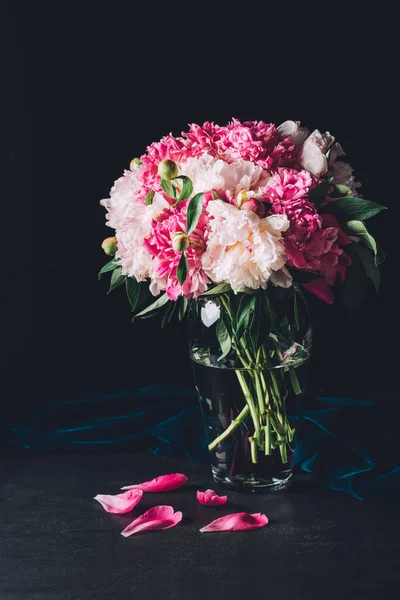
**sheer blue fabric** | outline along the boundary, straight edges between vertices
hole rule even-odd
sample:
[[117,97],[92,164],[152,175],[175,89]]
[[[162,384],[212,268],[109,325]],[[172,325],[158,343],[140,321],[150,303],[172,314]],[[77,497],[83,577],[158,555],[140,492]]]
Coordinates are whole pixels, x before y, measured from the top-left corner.
[[[203,424],[195,390],[190,388],[162,384],[143,386],[108,395],[86,394],[78,397],[58,399],[48,402],[41,410],[9,420],[2,426],[1,435],[3,440],[36,452],[60,452],[148,450],[156,454],[187,457],[191,461],[208,463],[208,458]],[[400,499],[400,409],[398,403],[392,401],[375,404],[369,401],[349,398],[313,397],[304,395],[300,415],[290,417],[299,432],[295,456],[296,471],[311,474],[315,480],[325,487],[349,494],[359,499],[386,499],[397,503]]]

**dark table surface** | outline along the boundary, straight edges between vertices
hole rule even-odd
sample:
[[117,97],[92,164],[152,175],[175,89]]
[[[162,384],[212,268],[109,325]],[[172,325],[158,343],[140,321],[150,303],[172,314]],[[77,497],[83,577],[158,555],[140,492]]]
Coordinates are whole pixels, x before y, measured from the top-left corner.
[[[397,507],[355,499],[342,493],[319,488],[314,482],[299,477],[288,491],[270,496],[228,492],[228,504],[218,508],[200,506],[196,499],[196,490],[210,488],[223,491],[212,483],[209,466],[190,463],[187,459],[155,456],[150,453],[68,454],[19,453],[2,456],[1,494],[1,537],[0,600],[96,600],[154,599],[187,599],[264,598],[268,600],[338,600],[392,597],[400,581],[400,559],[399,546],[400,522]],[[118,494],[122,485],[148,480],[160,474],[183,472],[190,479],[182,489],[162,494],[145,494],[142,501],[131,514],[110,515],[92,498],[97,494]],[[120,536],[121,530],[135,517],[156,504],[170,504],[184,515],[183,521],[173,529],[145,533],[127,538]],[[270,519],[269,525],[262,530],[236,533],[199,533],[200,528],[219,516],[237,511],[264,512]]]

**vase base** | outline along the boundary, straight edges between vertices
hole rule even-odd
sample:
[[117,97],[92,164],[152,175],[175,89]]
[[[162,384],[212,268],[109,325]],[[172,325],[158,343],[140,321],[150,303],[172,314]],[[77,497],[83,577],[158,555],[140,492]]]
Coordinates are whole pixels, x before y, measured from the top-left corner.
[[276,493],[287,489],[290,485],[292,481],[293,473],[290,471],[277,478],[278,477],[266,477],[253,475],[249,476],[244,475],[230,476],[213,466],[212,470],[213,478],[216,483],[233,491],[256,493]]

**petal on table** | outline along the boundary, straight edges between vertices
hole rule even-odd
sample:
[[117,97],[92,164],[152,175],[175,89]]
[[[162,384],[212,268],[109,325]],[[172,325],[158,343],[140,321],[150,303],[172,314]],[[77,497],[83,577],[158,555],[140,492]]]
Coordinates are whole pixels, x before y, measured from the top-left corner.
[[268,522],[268,518],[265,514],[257,513],[251,514],[244,512],[240,512],[238,513],[230,514],[212,521],[211,523],[201,529],[200,532],[236,531],[247,531],[261,528],[266,526]]
[[174,512],[173,506],[161,505],[150,509],[132,522],[120,533],[125,537],[144,531],[155,530],[161,530],[173,527],[179,523],[182,519],[182,512]]
[[178,473],[173,474],[168,474],[160,476],[152,480],[137,484],[122,487],[121,489],[126,490],[135,489],[139,489],[145,492],[163,492],[170,491],[176,489],[180,487],[186,483],[188,479],[184,474]]
[[94,499],[98,501],[108,513],[123,514],[129,512],[139,503],[143,495],[143,491],[139,489],[133,489],[121,494],[113,495],[104,495],[100,494],[95,496]]
[[200,504],[208,506],[219,506],[225,504],[227,501],[227,496],[220,496],[216,494],[214,490],[209,489],[204,492],[201,491],[197,491],[197,499]]

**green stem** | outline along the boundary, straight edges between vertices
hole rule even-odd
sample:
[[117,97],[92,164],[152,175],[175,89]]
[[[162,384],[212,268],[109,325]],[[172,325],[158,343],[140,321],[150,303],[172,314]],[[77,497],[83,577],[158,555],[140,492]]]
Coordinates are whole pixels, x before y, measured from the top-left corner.
[[225,295],[221,295],[220,298],[220,300],[224,307],[229,317],[232,319],[232,315],[230,310],[229,301],[223,296]]
[[253,437],[249,437],[250,446],[251,452],[252,463],[256,463],[258,462],[257,443],[256,439]]
[[297,375],[293,366],[292,366],[290,367],[289,368],[289,374],[294,393],[299,396],[302,392],[302,391]]
[[259,409],[260,415],[260,420],[265,413],[266,406],[265,408],[265,406],[262,387],[261,388],[260,375],[258,372],[254,372],[253,377],[254,377],[256,390]]
[[254,424],[255,430],[255,437],[259,440],[261,436],[261,431],[259,419],[256,410],[252,395],[249,389],[243,373],[239,370],[237,370],[236,373],[238,379],[245,397]]
[[267,456],[271,454],[271,422],[267,415],[267,423],[264,427],[265,445],[265,455]]
[[216,438],[209,444],[208,448],[210,451],[216,448],[218,444],[228,437],[244,420],[248,416],[249,412],[249,407],[250,406],[246,405],[239,414],[236,419],[232,420],[230,424],[225,431]]
[[286,444],[284,441],[279,447],[281,458],[283,464],[286,464],[288,459],[287,458],[287,451]]

